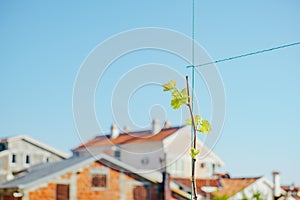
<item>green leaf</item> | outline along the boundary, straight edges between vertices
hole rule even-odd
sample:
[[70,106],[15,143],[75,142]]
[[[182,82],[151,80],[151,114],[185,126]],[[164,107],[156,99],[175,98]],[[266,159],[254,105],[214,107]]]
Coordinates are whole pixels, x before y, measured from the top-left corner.
[[179,90],[176,88],[174,88],[174,91],[172,93],[172,97],[175,99],[180,99],[181,98],[181,94]]
[[186,121],[187,126],[188,125],[192,125],[192,119],[190,118],[189,117]]
[[200,124],[201,125],[200,129],[197,130],[201,132],[207,134],[208,134],[211,129],[211,127],[208,121],[206,120],[202,120]]
[[175,109],[176,109],[180,108],[182,104],[187,104],[188,102],[188,97],[186,89],[183,89],[181,93],[177,88],[173,88],[175,89],[173,90],[172,95],[173,99],[171,101],[171,106]]
[[200,153],[200,150],[199,149],[197,150],[193,148],[191,148],[190,155],[193,159]]
[[189,98],[187,93],[187,89],[185,87],[181,92],[181,100],[183,104],[188,104],[188,98]]
[[171,106],[175,109],[177,109],[181,107],[181,105],[182,105],[180,100],[178,99],[175,99],[171,100]]
[[200,115],[195,115],[194,119],[197,126],[201,123],[202,119]]
[[[200,115],[195,115],[194,118],[195,125],[197,128],[200,124],[202,119]],[[192,120],[193,119],[189,118],[186,120],[186,124],[188,125],[192,125]]]
[[176,82],[174,80],[170,80],[169,83],[164,84],[162,85],[164,89],[163,91],[169,91],[174,89],[176,85]]

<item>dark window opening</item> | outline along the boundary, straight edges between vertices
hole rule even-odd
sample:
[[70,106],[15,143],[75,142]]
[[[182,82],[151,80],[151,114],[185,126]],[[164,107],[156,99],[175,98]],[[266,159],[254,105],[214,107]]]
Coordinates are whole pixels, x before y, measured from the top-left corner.
[[114,157],[119,160],[120,160],[120,150],[116,150],[115,152],[114,150]]
[[149,158],[148,157],[144,157],[141,161],[142,164],[145,165],[149,164]]
[[16,163],[16,154],[12,154],[11,163]]
[[201,168],[205,168],[205,163],[201,163],[200,166]]
[[107,187],[107,175],[105,174],[95,174],[93,175],[92,176],[92,187],[105,188]]
[[26,155],[25,160],[25,164],[30,164],[30,156],[28,155]]
[[0,143],[0,151],[3,151],[8,149],[7,146],[7,144],[5,143]]
[[69,185],[61,184],[57,184],[56,191],[56,200],[69,200]]
[[143,199],[144,200],[148,199],[147,190],[145,187],[146,186],[136,186],[133,190],[133,199],[135,200],[139,200]]

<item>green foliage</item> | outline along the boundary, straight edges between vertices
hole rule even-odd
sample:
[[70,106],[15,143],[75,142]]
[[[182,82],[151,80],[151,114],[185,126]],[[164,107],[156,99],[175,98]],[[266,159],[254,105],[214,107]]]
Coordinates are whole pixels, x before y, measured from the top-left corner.
[[181,92],[176,88],[174,88],[172,94],[173,99],[171,101],[171,106],[175,109],[177,109],[181,107],[181,105],[189,103],[188,102],[188,97],[186,88],[184,88]]
[[243,192],[242,190],[242,199],[240,200],[250,200],[248,199],[255,200],[263,200],[267,199],[264,194],[263,194],[259,191],[251,191],[252,195],[252,197],[247,197],[244,190]]
[[258,191],[256,192],[252,195],[253,199],[258,200],[264,200],[265,199],[262,194]]
[[[194,117],[194,121],[197,128],[198,124],[199,126],[202,119],[200,115],[195,115]],[[186,124],[188,125],[192,125],[192,120],[193,119],[189,118],[186,120]]]
[[203,133],[208,134],[211,129],[210,123],[206,120],[201,120],[200,127],[201,128],[197,129],[198,131]]
[[228,200],[229,198],[225,195],[221,195],[223,196],[215,196],[214,195],[213,200]]
[[200,150],[199,149],[197,150],[193,148],[191,148],[190,155],[193,159],[200,153]]
[[169,83],[167,83],[162,85],[164,89],[163,91],[167,91],[172,90],[175,88],[176,84],[177,83],[173,80],[170,80]]
[[[194,116],[192,107],[190,103],[191,99],[189,95],[189,90],[188,77],[186,77],[186,83],[187,87],[181,90],[181,91],[175,87],[177,83],[173,80],[171,80],[167,83],[162,85],[163,87],[163,91],[170,91],[172,95],[171,105],[173,109],[179,109],[182,105],[186,105],[188,107],[190,114],[190,118],[186,120],[187,124],[192,126],[193,128],[193,136],[194,138],[192,146],[196,147],[196,131],[201,132],[207,134],[208,134],[211,129],[209,122],[206,120],[202,119],[200,115],[195,115]],[[195,166],[196,156],[200,153],[200,149],[191,148],[190,151],[190,155],[193,160],[192,165],[192,175],[191,179],[192,183],[192,189],[193,195],[194,193],[193,199],[197,199],[197,194],[195,178],[194,176],[195,172]],[[222,196],[220,200],[227,200],[228,198],[224,196]]]
[[[202,119],[200,115],[196,115],[194,116],[194,120],[195,126],[197,131],[200,132],[207,134],[208,134],[211,129],[210,123],[206,120]],[[192,119],[190,118],[186,120],[187,125],[192,125]]]
[[[171,105],[173,109],[178,109],[183,105],[187,105],[190,109],[191,105],[189,103],[189,101],[190,97],[189,97],[187,88],[182,89],[181,91],[175,87],[176,85],[176,81],[172,80],[171,80],[167,83],[162,85],[164,89],[162,90],[165,91],[171,91],[172,96]],[[203,119],[202,118],[200,115],[195,115],[194,117],[193,115],[194,121],[194,125],[196,129],[196,131],[201,132],[205,134],[207,134],[210,132],[211,128],[210,124],[207,120]],[[186,120],[187,125],[193,125],[193,120],[190,118]]]
[[172,95],[171,106],[174,108],[172,109],[177,109],[181,107],[181,106],[185,104],[185,105],[188,104],[188,96],[187,89],[185,88],[181,91],[176,88],[175,89],[176,83],[174,80],[171,80],[167,83],[162,85],[164,89],[162,90],[165,91],[172,91]]

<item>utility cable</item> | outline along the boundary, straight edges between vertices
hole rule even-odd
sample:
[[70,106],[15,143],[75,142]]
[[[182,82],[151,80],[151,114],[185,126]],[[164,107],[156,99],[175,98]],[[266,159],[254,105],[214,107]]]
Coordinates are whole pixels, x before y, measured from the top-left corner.
[[299,45],[300,43],[300,42],[294,42],[296,43],[292,43],[279,46],[267,49],[257,51],[249,53],[239,55],[222,59],[217,60],[201,64],[197,65],[187,66],[187,68],[192,68],[204,66],[216,63],[224,62],[227,61],[241,58],[250,56],[267,52],[280,49],[289,47]]

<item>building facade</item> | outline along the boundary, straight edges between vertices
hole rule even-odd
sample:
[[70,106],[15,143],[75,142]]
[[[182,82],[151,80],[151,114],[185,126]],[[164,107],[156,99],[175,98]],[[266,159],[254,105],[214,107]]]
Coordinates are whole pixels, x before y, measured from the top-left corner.
[[179,192],[170,188],[168,179],[164,179],[161,173],[138,174],[135,169],[109,156],[103,154],[96,156],[87,156],[75,157],[54,163],[48,163],[29,168],[28,172],[18,177],[13,180],[0,185],[0,200],[39,200],[43,199],[52,200],[76,200],[97,199],[140,200],[157,199],[155,200],[189,199],[188,194]]
[[[139,170],[150,171],[161,171],[165,166],[172,177],[190,177],[191,162],[190,151],[191,131],[190,126],[172,127],[165,127],[161,130],[156,127],[157,126],[154,122],[152,130],[133,132],[119,133],[119,130],[114,126],[112,126],[111,134],[98,136],[77,147],[72,150],[74,156],[78,156],[82,155],[91,154],[105,153],[114,157],[125,163],[135,167]],[[196,177],[201,178],[207,178],[212,177],[215,171],[219,168],[224,165],[223,161],[215,154],[211,151],[199,140],[197,142],[197,148],[201,149],[201,155],[197,156]]]
[[45,163],[57,161],[68,158],[68,155],[55,149],[32,138],[25,135],[22,135],[14,137],[0,139],[0,183],[9,180],[13,179],[16,174],[20,173],[24,170],[31,166],[41,163]]

